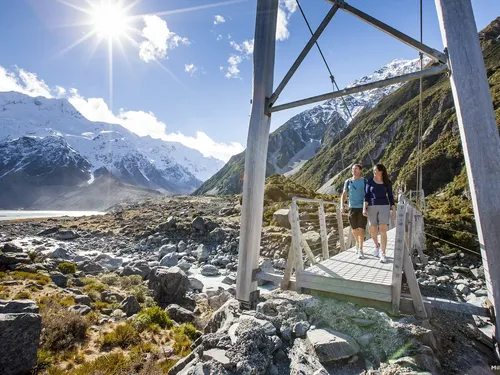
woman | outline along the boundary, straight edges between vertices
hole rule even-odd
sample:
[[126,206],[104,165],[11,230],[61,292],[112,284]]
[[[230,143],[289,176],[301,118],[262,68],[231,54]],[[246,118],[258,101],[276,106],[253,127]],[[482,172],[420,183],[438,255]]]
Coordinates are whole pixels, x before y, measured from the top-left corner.
[[[368,180],[365,189],[365,199],[363,211],[363,215],[367,216],[369,223],[371,236],[375,244],[375,249],[373,255],[380,258],[381,264],[386,262],[387,231],[390,215],[390,211],[392,208],[392,219],[395,220],[396,216],[395,206],[391,180],[389,178],[386,167],[382,164],[377,164],[373,169],[374,177]],[[381,240],[379,244],[377,237],[379,231]]]

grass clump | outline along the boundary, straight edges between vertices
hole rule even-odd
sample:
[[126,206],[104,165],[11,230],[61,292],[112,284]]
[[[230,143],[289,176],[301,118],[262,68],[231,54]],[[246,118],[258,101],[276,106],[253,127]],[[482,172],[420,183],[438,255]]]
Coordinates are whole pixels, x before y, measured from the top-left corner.
[[167,328],[171,328],[173,325],[173,320],[169,318],[168,313],[160,308],[159,306],[154,306],[141,311],[137,315],[133,323],[137,330],[141,332],[145,330],[150,330],[154,331],[159,327],[164,329]]
[[102,283],[95,281],[95,282],[85,285],[84,290],[88,293],[86,294],[93,292],[98,292],[100,293],[107,289],[106,285]]
[[31,298],[31,294],[27,291],[23,291],[16,294],[13,299],[16,300],[25,299],[29,299]]
[[118,285],[120,278],[119,276],[113,273],[108,273],[110,274],[105,274],[100,277],[100,280],[105,284],[112,286]]
[[147,287],[143,285],[136,285],[131,288],[130,293],[136,297],[139,303],[145,303],[146,299],[149,295],[149,291]]
[[[122,353],[113,353],[105,355],[99,357],[93,361],[89,362],[85,362],[71,373],[74,375],[88,375],[92,374],[107,375],[112,375],[133,373],[132,368],[132,363],[129,357],[126,356]],[[60,375],[56,373],[55,375]]]
[[15,271],[10,273],[10,276],[15,280],[32,280],[43,286],[48,284],[52,281],[50,277],[46,275],[37,273],[32,273],[21,271]]
[[37,368],[38,370],[42,370],[48,368],[53,364],[54,360],[54,358],[51,352],[46,350],[40,349],[39,349],[37,353]]
[[41,336],[41,349],[45,350],[60,351],[66,351],[71,348],[76,344],[84,341],[86,337],[87,331],[89,324],[83,317],[74,312],[63,309],[55,303],[49,303],[45,308],[41,310],[43,328]]
[[195,341],[200,335],[200,334],[196,329],[193,324],[189,323],[185,323],[176,328],[178,332],[189,337],[190,340]]
[[140,337],[138,332],[130,322],[128,322],[123,324],[119,325],[112,331],[107,333],[102,337],[101,346],[101,350],[111,350],[112,348],[119,347],[125,349],[140,342]]
[[76,273],[76,265],[72,263],[68,262],[62,262],[64,263],[60,263],[57,267],[63,274],[72,274]]
[[131,275],[129,276],[124,276],[120,278],[120,284],[122,288],[127,289],[134,286],[138,286],[142,284],[142,276],[138,275]]
[[39,298],[37,302],[39,306],[42,310],[48,307],[57,308],[55,307],[63,308],[67,308],[76,304],[73,296],[69,295],[64,295],[57,293],[49,296],[43,296]]
[[1,271],[0,272],[0,281],[2,281],[8,279],[9,275],[8,273]]

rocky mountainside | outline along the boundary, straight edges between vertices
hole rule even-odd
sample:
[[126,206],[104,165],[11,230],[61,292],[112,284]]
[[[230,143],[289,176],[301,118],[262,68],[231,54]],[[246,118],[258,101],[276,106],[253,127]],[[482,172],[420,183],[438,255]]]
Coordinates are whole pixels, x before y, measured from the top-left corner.
[[[299,114],[293,117],[271,134],[269,140],[266,177],[276,173],[289,176],[294,174],[325,145],[329,143],[347,127],[351,120],[350,112],[354,118],[370,109],[382,99],[396,90],[404,84],[400,83],[389,87],[375,89],[345,97],[346,106],[341,98],[332,99]],[[217,173],[196,190],[195,194],[226,194],[241,193],[244,166],[245,152],[232,157],[228,163]],[[418,70],[419,60],[410,60],[396,59],[370,75],[360,78],[347,87],[365,84]]]
[[[300,171],[291,178],[307,187],[326,193],[338,192],[349,173],[347,166],[353,162],[359,162],[368,169],[376,162],[380,161],[386,165],[393,180],[397,182],[399,188],[415,189],[416,182],[417,140],[419,97],[419,82],[415,81],[407,84],[391,95],[382,100],[370,111],[360,114],[346,129],[340,142],[334,140],[325,145],[315,157],[308,161]],[[448,77],[444,75],[430,77],[423,80],[423,124],[424,128],[423,145],[423,188],[427,195],[442,189],[464,170],[463,156],[456,116]],[[482,33],[484,37],[481,43],[497,121],[500,125],[500,16],[488,26]]]
[[[1,92],[0,97],[0,142],[11,141],[22,136],[55,137],[62,137],[71,148],[89,163],[89,180],[91,181],[96,170],[106,170],[124,183],[155,190],[170,194],[188,193],[200,186],[202,182],[215,173],[222,165],[222,161],[212,158],[206,158],[202,154],[179,143],[165,141],[148,137],[139,137],[120,125],[88,121],[65,99],[48,99],[41,97],[33,98],[17,92]],[[12,154],[13,159],[19,157]]]

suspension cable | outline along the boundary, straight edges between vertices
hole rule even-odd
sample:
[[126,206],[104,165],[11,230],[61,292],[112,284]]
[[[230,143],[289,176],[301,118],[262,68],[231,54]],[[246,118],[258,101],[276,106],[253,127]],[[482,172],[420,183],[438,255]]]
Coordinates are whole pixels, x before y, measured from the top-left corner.
[[[329,73],[331,82],[332,82],[333,91],[338,90],[336,91],[340,91],[333,74],[329,66],[319,45],[318,41],[315,41],[316,46]],[[314,35],[312,28],[311,28],[307,18],[300,4],[299,0],[295,0],[309,30],[312,36],[313,35]],[[348,107],[346,102],[343,96],[341,98],[343,102],[345,108],[352,122],[353,118],[353,117],[351,112]]]
[[[418,127],[418,139],[417,150],[418,154],[417,171],[417,190],[421,192],[423,188],[422,183],[422,179],[423,159],[422,155],[423,151],[423,140],[422,142],[423,134],[423,79],[424,78],[420,77],[419,82],[419,107],[418,118],[419,122]],[[420,42],[423,43],[423,2],[424,1],[420,0]],[[420,71],[424,70],[423,69],[423,55],[420,51],[419,55],[420,59]]]
[[425,234],[426,235],[436,239],[440,241],[448,244],[455,247],[471,253],[482,256],[481,255],[481,253],[464,247],[454,243],[448,241],[440,238],[434,235],[424,232]]

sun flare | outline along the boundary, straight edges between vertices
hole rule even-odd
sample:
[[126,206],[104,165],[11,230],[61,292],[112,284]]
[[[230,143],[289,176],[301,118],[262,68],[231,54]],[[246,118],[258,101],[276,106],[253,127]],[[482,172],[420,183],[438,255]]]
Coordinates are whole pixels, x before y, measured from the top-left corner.
[[93,29],[100,37],[109,38],[118,38],[125,35],[129,27],[129,18],[126,12],[126,8],[119,2],[113,2],[108,0],[92,6],[91,14]]

